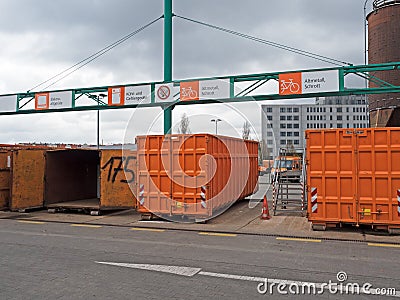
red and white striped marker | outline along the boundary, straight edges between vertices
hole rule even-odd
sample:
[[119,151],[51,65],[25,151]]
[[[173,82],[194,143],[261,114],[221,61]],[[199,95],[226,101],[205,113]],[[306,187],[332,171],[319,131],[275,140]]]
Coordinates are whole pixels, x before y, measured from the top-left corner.
[[318,188],[314,187],[312,188],[311,189],[311,207],[312,213],[316,213],[318,212],[317,195],[317,189]]
[[205,208],[207,207],[206,202],[206,186],[201,186],[201,194],[200,192],[201,200],[201,205],[204,209]]
[[140,205],[144,205],[144,200],[145,202],[144,195],[144,186],[142,183],[139,188],[139,201]]
[[398,191],[397,189],[397,194],[398,206],[397,210],[399,218],[400,216],[400,188]]

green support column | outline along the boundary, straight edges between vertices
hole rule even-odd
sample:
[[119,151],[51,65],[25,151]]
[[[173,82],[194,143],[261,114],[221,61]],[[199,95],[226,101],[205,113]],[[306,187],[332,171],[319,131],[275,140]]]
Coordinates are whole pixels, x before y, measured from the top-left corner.
[[172,114],[173,106],[163,107],[164,117],[164,134],[169,134],[173,132],[171,132],[172,122]]
[[[172,0],[164,0],[164,82],[172,82],[172,16],[173,18],[172,9]],[[164,134],[171,133],[172,123],[172,113],[173,107],[172,106],[163,108],[164,112]]]

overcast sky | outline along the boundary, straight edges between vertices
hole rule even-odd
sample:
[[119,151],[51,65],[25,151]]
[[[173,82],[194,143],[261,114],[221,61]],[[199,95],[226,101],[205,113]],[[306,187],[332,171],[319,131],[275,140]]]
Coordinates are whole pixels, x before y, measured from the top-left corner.
[[[24,92],[94,53],[163,14],[163,0],[157,0],[45,0],[1,0],[0,5],[0,94]],[[173,10],[176,14],[286,45],[355,64],[364,64],[364,28],[363,7],[365,0],[290,0],[286,1],[254,0],[173,0]],[[333,65],[200,26],[178,18],[174,18],[173,67],[173,79],[182,79],[258,73],[329,67]],[[161,20],[85,67],[52,86],[50,90],[158,81],[163,81],[163,22]],[[96,143],[96,111],[9,116],[0,116],[0,143],[36,142]],[[175,109],[173,114],[174,122],[178,122],[183,112],[188,113],[192,132],[214,132],[215,126],[209,121],[213,117],[220,117],[219,134],[240,136],[244,121],[247,117],[254,127],[255,134],[260,131],[260,103],[233,105],[210,105],[182,106]],[[101,112],[101,140],[105,143],[121,143],[129,119],[138,130],[128,135],[145,134],[155,119],[150,132],[162,134],[162,112],[159,108],[135,110],[131,109]]]

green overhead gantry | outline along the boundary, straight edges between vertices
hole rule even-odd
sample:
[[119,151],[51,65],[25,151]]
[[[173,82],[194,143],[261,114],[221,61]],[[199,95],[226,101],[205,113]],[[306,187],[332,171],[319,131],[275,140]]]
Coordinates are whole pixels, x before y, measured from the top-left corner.
[[[171,82],[156,82],[132,84],[120,86],[109,86],[33,92],[0,95],[0,115],[9,115],[74,111],[117,109],[144,107],[171,107],[177,105],[221,103],[230,102],[243,102],[253,100],[259,101],[336,96],[368,94],[393,93],[400,93],[400,87],[381,80],[368,74],[372,73],[398,70],[400,76],[400,62],[393,63],[325,68],[300,70],[271,73],[265,73],[225,76],[209,78],[202,78],[179,80],[175,80]],[[273,81],[279,86],[281,77],[300,73],[304,77],[311,76],[316,83],[326,75],[337,74],[337,88],[328,91],[306,92],[282,93],[266,94],[261,92],[257,93],[266,83]],[[196,97],[181,99],[182,87],[188,83],[215,82],[220,81],[229,85],[229,93],[223,93],[224,97]],[[146,101],[129,104],[128,102],[113,104],[111,100],[112,90],[122,86],[125,90],[146,87],[149,93]],[[73,96],[68,107],[54,108],[47,106],[42,108],[28,109],[25,107],[33,101],[38,101],[40,95],[67,93]],[[374,83],[376,87],[359,88],[345,87],[345,76],[354,75],[365,78]],[[173,85],[175,89],[179,89],[171,100],[161,101],[157,95],[157,88],[168,84]],[[6,97],[8,102],[15,98],[15,107],[4,109],[2,104]],[[79,100],[84,97],[93,100],[93,105],[80,105]],[[235,94],[237,83],[247,83],[248,85]]]
[[[172,110],[177,105],[201,104],[289,99],[352,95],[390,93],[400,93],[400,86],[380,80],[376,74],[387,71],[399,70],[400,62],[369,65],[348,66],[269,73],[225,76],[214,78],[203,78],[179,80],[172,80],[172,0],[164,0],[164,81],[116,86],[109,86],[23,93],[0,95],[0,115],[8,115],[76,111],[116,109],[144,107],[161,107],[164,112],[164,133],[169,133],[172,126]],[[355,75],[369,81],[375,87],[354,88],[345,86],[345,76]],[[259,90],[272,80],[277,86],[278,93],[266,94]],[[92,100],[92,105],[80,104],[83,98]],[[241,86],[240,90],[236,87],[239,83],[246,86]],[[32,109],[31,102],[36,103]]]

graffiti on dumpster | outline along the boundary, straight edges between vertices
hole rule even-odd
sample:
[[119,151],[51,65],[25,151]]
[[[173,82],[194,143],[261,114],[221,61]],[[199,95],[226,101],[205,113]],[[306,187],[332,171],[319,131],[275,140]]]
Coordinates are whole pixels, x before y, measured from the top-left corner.
[[107,181],[114,183],[116,180],[117,176],[120,172],[124,172],[126,177],[126,179],[121,179],[120,182],[126,183],[130,183],[134,182],[135,178],[135,174],[134,172],[129,166],[130,161],[136,160],[136,156],[114,156],[109,159],[100,169],[104,170],[108,168],[108,172]]

